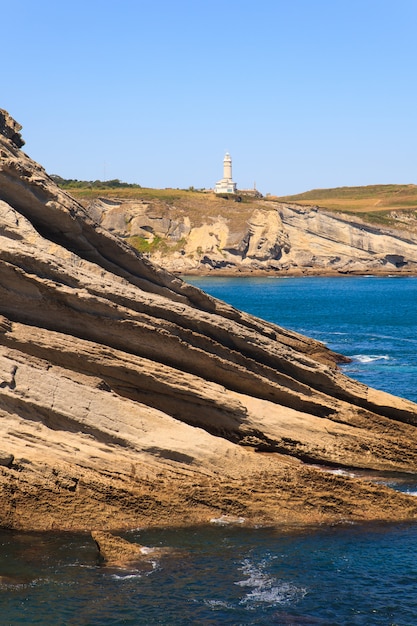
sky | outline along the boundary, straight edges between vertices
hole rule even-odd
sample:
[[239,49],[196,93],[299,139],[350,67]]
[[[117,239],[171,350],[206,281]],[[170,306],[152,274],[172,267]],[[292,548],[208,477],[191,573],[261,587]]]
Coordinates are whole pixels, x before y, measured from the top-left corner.
[[233,178],[240,189],[257,187],[263,194],[290,195],[313,189],[360,185],[417,183],[417,0],[12,0],[3,0],[1,11],[2,68],[0,78],[1,104],[23,127],[24,151],[44,166],[48,173],[81,180],[114,179],[156,188],[210,188],[223,176],[223,156],[227,150],[233,159]]

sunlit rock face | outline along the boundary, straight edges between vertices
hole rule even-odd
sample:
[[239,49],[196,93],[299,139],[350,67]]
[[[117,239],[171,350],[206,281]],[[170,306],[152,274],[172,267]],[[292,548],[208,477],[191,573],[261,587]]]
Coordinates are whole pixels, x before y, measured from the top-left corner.
[[[406,228],[404,217],[398,220],[398,229],[372,226],[355,216],[333,213],[320,208],[255,199],[237,205],[231,201],[222,203],[218,198],[214,207],[203,195],[188,216],[181,203],[166,205],[160,201],[131,200],[127,201],[105,198],[96,199],[86,205],[87,212],[104,228],[135,245],[139,241],[149,243],[148,258],[175,273],[233,273],[273,272],[282,275],[353,274],[403,275],[417,273],[417,218],[408,215],[410,229]],[[151,245],[160,240],[163,246]],[[395,224],[395,212],[391,219]]]
[[[416,468],[416,405],[371,389],[342,375],[335,364],[340,358],[318,342],[244,314],[189,285],[154,264],[96,222],[73,198],[58,188],[42,168],[21,151],[20,128],[5,111],[0,114],[0,490],[1,497],[0,526],[30,529],[113,529],[151,525],[207,523],[224,515],[251,523],[315,522],[342,519],[402,519],[416,516],[417,506],[413,498],[352,478],[323,471],[324,466],[415,472]],[[259,215],[253,228],[263,229]]]

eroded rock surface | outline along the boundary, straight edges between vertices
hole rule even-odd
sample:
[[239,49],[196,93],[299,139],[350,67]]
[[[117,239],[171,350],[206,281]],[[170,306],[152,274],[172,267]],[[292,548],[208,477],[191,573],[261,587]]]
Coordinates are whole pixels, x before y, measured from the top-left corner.
[[[417,219],[409,215],[412,224],[405,222],[405,216],[392,213],[393,222],[397,221],[398,228],[371,226],[358,217],[334,213],[315,207],[261,200],[238,204],[217,200],[213,208],[207,197],[206,204],[191,212],[192,220],[182,209],[157,202],[111,200],[103,198],[86,205],[88,212],[105,228],[135,245],[147,243],[149,250],[149,258],[178,274],[223,272],[231,274],[272,271],[284,274],[404,274],[417,272]],[[157,240],[161,245],[154,245]]]
[[100,555],[105,565],[122,568],[129,568],[134,567],[151,570],[153,569],[152,563],[156,557],[161,556],[168,549],[155,548],[151,548],[134,543],[105,531],[92,531],[91,536],[95,542]]
[[[417,405],[369,388],[342,375],[335,363],[339,359],[320,343],[238,311],[187,284],[151,262],[94,221],[79,203],[58,188],[43,169],[22,152],[0,125],[0,421],[2,448],[0,463],[0,526],[15,528],[46,529],[127,528],[141,525],[206,523],[225,515],[256,523],[318,522],[345,519],[405,519],[417,516],[417,504],[414,498],[356,478],[324,472],[322,467],[350,467],[378,471],[416,472],[417,462],[416,433]],[[262,232],[262,219],[259,215],[252,229]]]

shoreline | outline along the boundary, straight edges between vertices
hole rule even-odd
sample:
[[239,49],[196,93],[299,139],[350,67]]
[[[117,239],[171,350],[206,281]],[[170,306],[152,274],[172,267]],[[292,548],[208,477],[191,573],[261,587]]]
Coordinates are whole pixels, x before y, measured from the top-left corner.
[[402,270],[397,273],[372,271],[366,272],[350,272],[330,271],[326,270],[320,271],[306,271],[296,270],[290,271],[264,270],[256,270],[238,269],[234,270],[218,269],[212,269],[210,270],[192,270],[185,272],[178,272],[172,271],[173,274],[183,279],[188,276],[193,277],[203,277],[248,278],[252,277],[259,278],[263,277],[272,278],[336,278],[365,277],[388,278],[417,278],[417,271],[406,271]]
[[204,531],[210,529],[230,529],[242,531],[270,531],[284,535],[314,532],[329,528],[349,528],[353,526],[362,527],[385,527],[403,525],[417,525],[417,517],[400,519],[385,519],[381,518],[371,519],[350,519],[346,518],[337,520],[304,522],[258,523],[252,523],[232,521],[221,523],[217,523],[209,521],[203,522],[160,524],[151,524],[135,526],[108,527],[104,526],[94,526],[83,528],[47,528],[41,529],[0,527],[0,532],[12,535],[36,535],[41,537],[45,535],[70,535],[89,536],[93,532],[97,530],[110,533],[116,536],[123,536],[135,533],[145,533],[155,531],[177,531],[192,532]]
[[316,527],[328,527],[359,524],[417,523],[417,497],[374,479],[387,477],[384,471],[372,472],[373,478],[340,474],[315,466],[301,464],[278,458],[262,457],[265,463],[262,474],[229,477],[223,485],[220,480],[215,488],[210,481],[202,481],[195,472],[184,481],[185,476],[172,476],[162,484],[153,483],[153,496],[141,487],[142,481],[134,485],[125,480],[119,485],[96,477],[92,484],[79,483],[79,488],[69,498],[60,488],[46,491],[33,483],[15,497],[13,514],[4,516],[0,527],[2,531],[33,533],[61,532],[88,533],[94,530],[116,533],[167,528],[237,527],[243,529],[272,529],[278,532],[304,531]]
[[[197,531],[211,529],[231,529],[245,531],[269,531],[283,534],[293,534],[318,531],[327,528],[342,528],[354,526],[368,527],[373,526],[382,527],[394,525],[417,525],[417,514],[401,517],[397,515],[361,517],[357,516],[330,516],[310,513],[304,516],[311,519],[303,519],[297,516],[292,520],[283,520],[274,522],[269,519],[251,517],[244,518],[226,514],[221,515],[217,518],[208,519],[194,518],[187,521],[180,515],[178,519],[162,520],[147,520],[142,524],[125,524],[113,526],[112,524],[98,523],[72,527],[63,525],[47,527],[25,526],[16,527],[0,526],[0,533],[44,535],[50,534],[59,535],[88,535],[95,531],[109,532],[117,536],[135,533],[170,530]],[[408,497],[417,501],[416,496],[408,496]]]

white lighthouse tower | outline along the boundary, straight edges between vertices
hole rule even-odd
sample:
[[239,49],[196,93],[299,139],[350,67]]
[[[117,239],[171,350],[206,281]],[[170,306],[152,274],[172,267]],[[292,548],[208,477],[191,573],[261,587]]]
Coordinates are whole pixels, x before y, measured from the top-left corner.
[[223,179],[226,180],[232,180],[232,160],[229,153],[226,153],[224,158],[223,165],[224,163],[223,172]]
[[215,193],[228,193],[235,194],[237,188],[236,183],[233,182],[232,177],[232,160],[230,154],[227,152],[225,155],[223,162],[223,178],[217,182],[214,189]]

